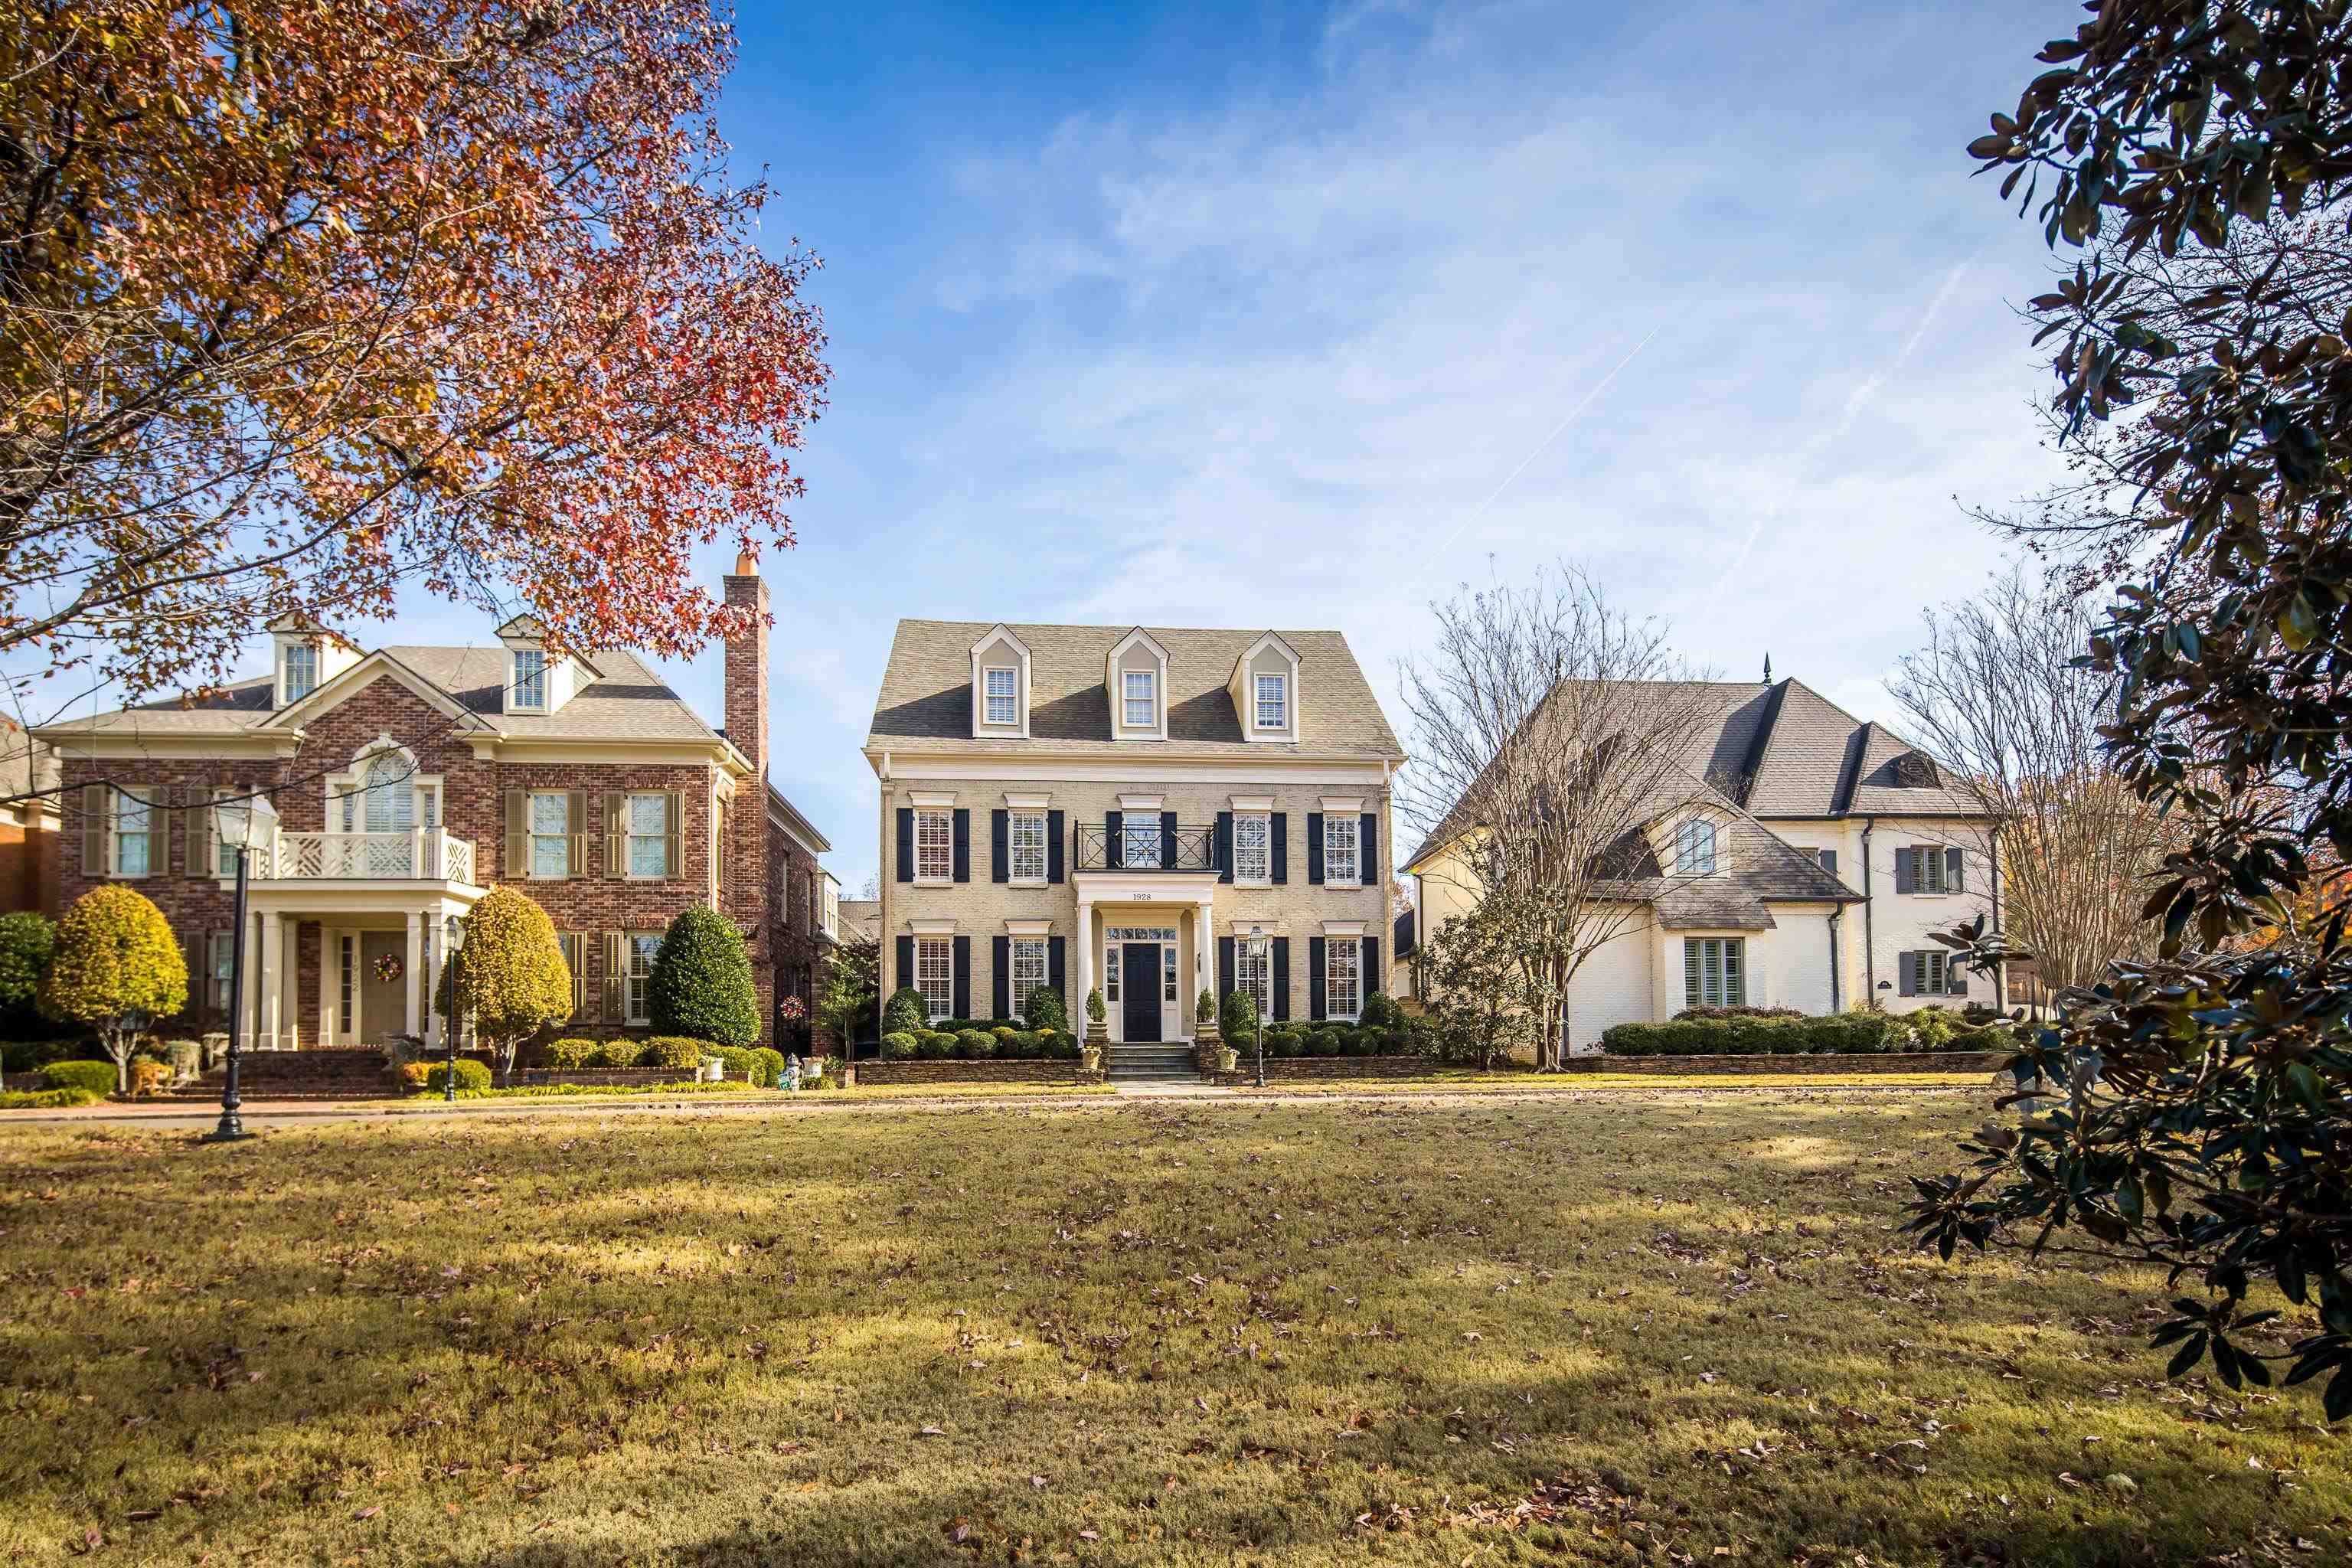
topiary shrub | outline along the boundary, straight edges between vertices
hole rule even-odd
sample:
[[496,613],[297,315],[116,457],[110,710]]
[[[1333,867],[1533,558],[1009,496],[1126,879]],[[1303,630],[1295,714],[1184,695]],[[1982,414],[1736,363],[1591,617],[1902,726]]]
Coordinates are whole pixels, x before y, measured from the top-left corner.
[[1086,1001],[1086,1014],[1090,1024],[1103,1024],[1107,1018],[1107,1008],[1100,988],[1089,989]]
[[883,1036],[880,1042],[881,1058],[887,1061],[914,1060],[918,1051],[918,1037],[911,1032],[895,1031]]
[[693,1037],[672,1036],[654,1036],[643,1040],[635,1066],[674,1069],[698,1068],[707,1049],[707,1042]]
[[981,1029],[968,1028],[955,1033],[955,1054],[959,1058],[970,1060],[984,1059],[993,1056],[997,1041],[994,1037]]
[[586,1068],[596,1063],[602,1054],[603,1043],[593,1039],[568,1037],[552,1041],[545,1048],[547,1066],[555,1070],[577,1070]]
[[116,1089],[128,1092],[130,1062],[140,1034],[152,1021],[179,1013],[187,1005],[188,977],[184,958],[165,918],[152,901],[130,888],[110,884],[94,888],[74,902],[58,926],[55,948],[37,991],[39,1009],[54,1019],[83,1024],[95,1031],[116,1068]]
[[949,1059],[954,1056],[957,1045],[957,1036],[945,1031],[925,1029],[917,1034],[919,1059],[938,1060]]
[[1024,1010],[1026,1024],[1032,1030],[1059,1033],[1068,1029],[1067,1013],[1062,994],[1049,985],[1038,985],[1028,994]]
[[1399,1004],[1385,993],[1374,992],[1363,998],[1357,1024],[1363,1027],[1385,1031],[1398,1026],[1405,1016]]
[[600,1042],[592,1065],[605,1068],[625,1068],[652,1064],[645,1062],[645,1042],[623,1036]]
[[656,955],[648,982],[648,1003],[653,1027],[661,1034],[690,1037],[730,1047],[749,1047],[760,1037],[761,1020],[751,966],[741,932],[724,916],[706,906],[686,909],[669,923]]
[[1245,1039],[1254,1043],[1258,1021],[1255,1001],[1252,995],[1236,990],[1226,994],[1221,1006],[1219,1018],[1220,1033],[1225,1044],[1237,1045]]
[[121,1078],[121,1070],[114,1063],[91,1060],[74,1059],[49,1063],[39,1070],[39,1079],[44,1088],[84,1089],[102,1097],[116,1091]]
[[929,1027],[927,1005],[920,993],[912,987],[901,987],[892,994],[884,1006],[882,1026],[885,1033],[919,1034]]
[[457,1088],[461,1091],[488,1089],[492,1085],[492,1076],[489,1068],[480,1062],[462,1057],[453,1064],[446,1062],[435,1063],[426,1069],[424,1085],[427,1092],[446,1092],[451,1067],[455,1067]]
[[[784,1084],[787,1067],[786,1055],[772,1047],[756,1047],[752,1053],[764,1075],[754,1080],[768,1087],[777,1087]],[[803,1062],[803,1079],[808,1075],[809,1064]]]
[[463,919],[464,941],[452,963],[448,989],[454,1016],[473,1017],[477,1036],[497,1058],[501,1077],[511,1077],[518,1048],[547,1025],[567,1018],[572,1011],[572,981],[551,920],[541,906],[515,888],[495,887]]

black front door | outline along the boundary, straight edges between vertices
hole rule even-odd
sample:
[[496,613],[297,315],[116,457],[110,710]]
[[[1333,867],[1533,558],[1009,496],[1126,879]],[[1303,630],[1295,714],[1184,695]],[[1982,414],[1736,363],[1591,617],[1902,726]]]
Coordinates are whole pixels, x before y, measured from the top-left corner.
[[1123,1001],[1122,1038],[1125,1042],[1161,1040],[1160,948],[1157,943],[1122,943],[1121,989]]

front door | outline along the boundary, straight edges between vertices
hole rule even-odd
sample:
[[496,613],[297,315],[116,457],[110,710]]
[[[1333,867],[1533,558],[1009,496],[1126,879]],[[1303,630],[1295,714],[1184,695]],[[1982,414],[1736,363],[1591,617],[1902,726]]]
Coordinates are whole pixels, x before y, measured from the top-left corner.
[[365,1043],[380,1043],[406,1028],[406,979],[404,972],[387,982],[378,974],[379,961],[387,957],[401,966],[405,964],[406,940],[404,931],[364,931],[360,934],[360,1030],[366,1037]]
[[1160,1041],[1164,1038],[1161,1025],[1161,947],[1156,943],[1131,942],[1121,944],[1122,1041]]

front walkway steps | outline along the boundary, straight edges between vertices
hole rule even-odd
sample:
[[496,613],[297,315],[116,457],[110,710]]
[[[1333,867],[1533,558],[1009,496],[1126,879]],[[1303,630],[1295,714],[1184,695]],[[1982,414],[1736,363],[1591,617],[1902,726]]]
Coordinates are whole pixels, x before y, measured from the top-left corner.
[[1110,1043],[1105,1048],[1107,1077],[1113,1087],[1134,1085],[1198,1084],[1201,1080],[1191,1047],[1181,1042],[1141,1042],[1130,1044]]

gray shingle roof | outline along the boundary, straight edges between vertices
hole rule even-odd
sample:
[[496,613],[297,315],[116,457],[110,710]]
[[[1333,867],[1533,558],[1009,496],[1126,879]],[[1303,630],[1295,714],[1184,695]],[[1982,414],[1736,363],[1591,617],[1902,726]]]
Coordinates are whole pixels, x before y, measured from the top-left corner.
[[[919,741],[924,750],[1034,754],[1094,750],[1110,742],[1110,715],[1104,677],[1107,655],[1133,626],[1007,624],[1031,652],[1030,739],[973,738],[970,650],[996,623],[910,620],[899,621],[866,745],[873,750]],[[1169,740],[1150,743],[1157,755],[1220,755],[1240,747],[1271,753],[1354,753],[1401,760],[1402,749],[1341,632],[1280,629],[1299,658],[1299,743],[1245,742],[1226,687],[1236,662],[1265,630],[1142,627],[1169,651]]]

